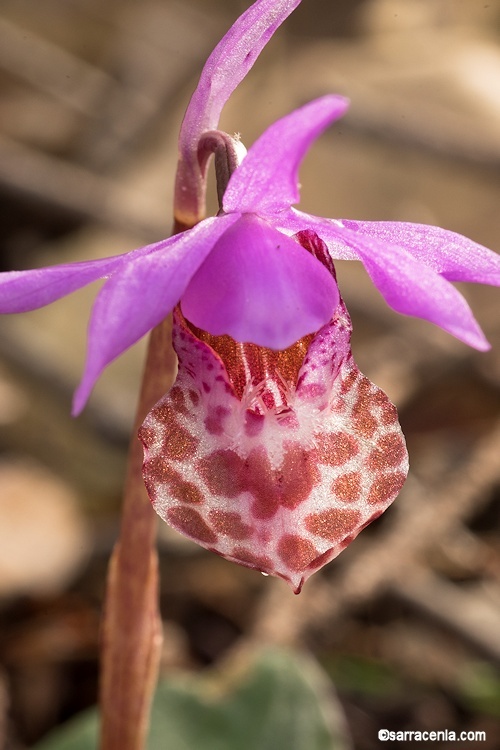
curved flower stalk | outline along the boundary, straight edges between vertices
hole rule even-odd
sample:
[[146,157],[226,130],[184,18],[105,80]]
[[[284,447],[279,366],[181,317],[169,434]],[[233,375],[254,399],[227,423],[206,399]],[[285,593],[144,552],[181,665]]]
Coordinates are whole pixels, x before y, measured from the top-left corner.
[[200,79],[184,116],[179,136],[179,160],[176,178],[175,201],[175,218],[179,226],[185,229],[199,222],[205,215],[205,189],[206,171],[209,152],[200,151],[200,142],[204,134],[217,128],[222,109],[232,93],[253,66],[259,54],[278,28],[302,0],[257,0],[237,20],[212,52],[204,66]]
[[[177,308],[174,314],[173,343],[180,363],[176,383],[149,414],[138,434],[145,447],[144,480],[154,507],[165,521],[198,543],[232,561],[285,579],[298,594],[305,580],[342,551],[362,529],[380,515],[397,496],[406,478],[408,467],[407,454],[396,411],[384,393],[363,376],[355,365],[350,348],[351,322],[341,298],[331,318],[317,333],[304,337],[283,351],[276,351],[250,344],[239,344],[228,336],[213,336],[191,325]],[[334,279],[333,267],[324,243],[311,231],[297,236],[302,245],[319,258]]]

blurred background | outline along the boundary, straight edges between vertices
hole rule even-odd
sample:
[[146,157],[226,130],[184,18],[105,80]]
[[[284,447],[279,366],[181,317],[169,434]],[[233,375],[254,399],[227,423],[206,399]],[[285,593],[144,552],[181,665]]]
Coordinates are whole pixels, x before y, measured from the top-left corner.
[[[339,283],[354,323],[353,351],[361,370],[397,403],[410,454],[411,475],[396,504],[294,598],[287,586],[208,554],[164,526],[159,539],[162,567],[161,593],[165,632],[162,673],[195,672],[220,662],[231,650],[251,641],[306,649],[325,669],[337,691],[355,750],[378,748],[378,728],[485,730],[484,749],[500,747],[500,324],[498,290],[470,285],[463,289],[493,348],[480,355],[429,324],[397,316],[383,302],[358,263],[338,263]],[[126,251],[169,235],[178,128],[205,58],[247,3],[236,0],[38,0],[1,0],[0,15],[0,269],[11,270],[100,257]],[[351,111],[313,146],[301,170],[302,208],[321,216],[425,222],[460,232],[500,252],[500,0],[306,0],[285,23],[224,110],[222,128],[240,133],[247,147],[275,118],[327,91],[349,96]],[[69,417],[71,396],[83,368],[87,318],[97,284],[41,311],[0,320],[0,749],[23,750],[96,700],[99,623],[107,561],[117,532],[124,464],[144,354],[144,341],[107,369],[82,417]]]

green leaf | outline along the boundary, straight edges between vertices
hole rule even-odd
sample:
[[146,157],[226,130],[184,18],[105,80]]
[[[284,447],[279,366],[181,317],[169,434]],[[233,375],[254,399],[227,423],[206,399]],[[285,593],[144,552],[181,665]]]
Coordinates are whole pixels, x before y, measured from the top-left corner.
[[359,695],[372,696],[379,698],[384,697],[397,696],[403,689],[402,682],[394,670],[388,665],[382,661],[362,656],[348,655],[337,655],[322,660],[322,665],[325,670],[339,690],[343,693],[355,693]]
[[98,726],[99,719],[97,710],[93,708],[82,713],[57,730],[55,730],[45,739],[36,745],[33,750],[94,750],[97,748]]
[[500,675],[498,670],[492,664],[485,662],[469,662],[462,668],[458,681],[459,694],[461,695],[462,700],[472,711],[496,717],[500,717]]
[[[282,750],[348,750],[352,747],[345,732],[343,717],[330,682],[311,657],[279,649],[249,651],[208,674],[171,678],[160,683],[154,700],[148,750]],[[37,745],[34,750],[95,750],[97,741],[97,712],[91,711],[79,717]]]

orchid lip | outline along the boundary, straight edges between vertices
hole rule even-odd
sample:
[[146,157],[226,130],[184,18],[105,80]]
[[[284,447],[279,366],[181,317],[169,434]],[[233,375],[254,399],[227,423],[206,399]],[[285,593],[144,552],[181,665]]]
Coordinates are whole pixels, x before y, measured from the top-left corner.
[[[376,518],[395,499],[407,475],[407,455],[396,412],[384,394],[361,375],[353,361],[349,344],[351,328],[345,307],[340,302],[333,320],[292,352],[272,352],[253,345],[241,345],[226,336],[218,340],[194,329],[175,312],[173,340],[180,364],[175,384],[148,415],[139,433],[145,449],[144,480],[154,508],[165,521],[199,544],[229,560],[286,580],[297,594],[308,577],[339,554],[367,524]],[[279,408],[286,402],[286,413]]]

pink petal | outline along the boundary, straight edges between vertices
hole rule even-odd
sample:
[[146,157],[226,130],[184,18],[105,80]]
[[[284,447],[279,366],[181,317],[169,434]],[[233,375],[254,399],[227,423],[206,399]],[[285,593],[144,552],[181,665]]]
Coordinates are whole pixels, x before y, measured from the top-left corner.
[[267,383],[257,383],[249,361],[237,368],[249,374],[242,399],[236,397],[231,380],[233,362],[224,364],[209,346],[197,339],[175,314],[173,340],[179,359],[179,372],[173,389],[152,409],[139,433],[145,448],[144,480],[154,507],[164,520],[194,541],[229,560],[285,579],[297,594],[308,577],[339,554],[365,526],[380,515],[395,498],[404,483],[408,469],[407,454],[396,411],[385,395],[359,372],[350,353],[350,322],[343,305],[339,305],[335,319],[321,329],[310,345],[301,369],[296,390],[291,382],[287,410],[267,409],[260,395]]
[[284,349],[305,335],[316,331],[330,318],[338,302],[338,291],[335,281],[322,264],[296,242],[274,229],[266,222],[254,215],[245,215],[220,238],[210,255],[192,278],[181,302],[183,314],[196,326],[215,335],[228,334],[238,341],[250,342],[274,349]]
[[331,257],[335,259],[344,260],[361,260],[359,253],[350,246],[340,235],[337,237],[335,233],[335,228],[341,229],[342,225],[338,220],[324,218],[305,213],[293,208],[286,210],[278,210],[271,219],[274,226],[286,234],[293,235],[309,228],[321,237],[328,238],[327,242]]
[[340,96],[329,95],[313,101],[279,120],[269,127],[250,149],[238,169],[234,172],[226,190],[223,203],[225,211],[255,212],[264,215],[268,212],[287,207],[299,201],[298,169],[306,152],[314,141],[329,125],[344,114],[348,106],[348,100]]
[[403,248],[417,260],[431,268],[450,281],[474,282],[500,286],[500,255],[459,234],[435,226],[398,222],[371,222],[342,220],[344,226],[357,232]]
[[127,253],[111,257],[89,261],[78,262],[22,271],[5,272],[0,274],[0,313],[4,314],[30,311],[47,305],[85,286],[94,281],[109,276],[121,267],[128,264],[138,258],[160,250],[168,246],[171,238],[132,250]]
[[82,410],[97,379],[106,366],[165,318],[177,303],[195,271],[210,252],[217,239],[238,219],[237,215],[213,217],[204,221],[188,231],[164,241],[160,250],[135,258],[118,270],[105,285],[96,298],[89,326],[87,360],[83,377],[74,399],[73,413],[77,414]]
[[196,153],[199,139],[202,133],[217,127],[222,109],[229,97],[250,70],[264,47],[282,23],[300,3],[300,0],[258,0],[239,17],[211,54],[204,67],[197,87],[191,98],[181,126],[179,144],[182,158],[189,161]]
[[314,230],[327,245],[333,258],[361,260],[373,281],[389,305],[399,313],[415,316],[434,323],[472,347],[485,352],[490,347],[464,298],[444,277],[403,248],[373,236],[369,236],[348,228],[337,222],[293,211],[276,219],[277,224],[289,231],[300,226]]
[[176,177],[174,214],[178,223],[187,227],[194,226],[204,215],[205,197],[205,178],[198,159],[198,148],[200,137],[204,132],[217,128],[222,109],[228,98],[252,67],[261,51],[281,24],[299,4],[301,0],[258,0],[240,16],[209,57],[202,72],[199,83],[186,110],[179,137],[179,151],[180,155]]
[[13,313],[24,312],[42,307],[73,292],[98,279],[107,276],[123,263],[128,255],[121,255],[115,257],[60,265],[24,271],[13,271],[0,274],[0,313]]

